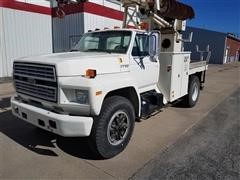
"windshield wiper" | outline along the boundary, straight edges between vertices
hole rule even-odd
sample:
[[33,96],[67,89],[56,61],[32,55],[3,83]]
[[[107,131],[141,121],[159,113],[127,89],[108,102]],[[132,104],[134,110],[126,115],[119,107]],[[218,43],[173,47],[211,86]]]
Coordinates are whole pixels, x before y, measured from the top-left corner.
[[76,52],[80,50],[77,49],[71,49],[70,52]]
[[111,51],[106,49],[89,49],[85,50],[86,52],[89,51],[104,52],[108,52],[107,53],[111,54]]

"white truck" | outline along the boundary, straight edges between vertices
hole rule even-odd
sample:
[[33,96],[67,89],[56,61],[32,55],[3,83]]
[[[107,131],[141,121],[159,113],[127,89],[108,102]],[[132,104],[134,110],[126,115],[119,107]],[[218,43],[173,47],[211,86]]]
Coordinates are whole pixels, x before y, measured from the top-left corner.
[[[165,29],[161,27],[161,31],[157,30],[148,30],[130,29],[126,28],[109,30],[95,31],[84,34],[80,41],[71,52],[46,55],[23,58],[14,61],[13,73],[14,85],[16,89],[16,93],[11,100],[12,111],[15,116],[36,126],[64,137],[81,137],[88,136],[90,147],[99,155],[104,158],[110,158],[118,154],[125,149],[132,135],[136,119],[145,118],[162,108],[165,104],[181,99],[189,107],[193,107],[199,99],[200,88],[204,82],[207,65],[207,61],[190,62],[190,52],[183,52],[183,40],[181,37],[180,30],[184,29],[184,21],[175,20]],[[133,8],[139,8],[139,4],[135,2],[126,5],[124,9]],[[125,26],[129,23],[127,18],[131,14],[126,11],[125,15]],[[160,19],[166,24],[166,20]],[[146,5],[147,9],[150,7]]]

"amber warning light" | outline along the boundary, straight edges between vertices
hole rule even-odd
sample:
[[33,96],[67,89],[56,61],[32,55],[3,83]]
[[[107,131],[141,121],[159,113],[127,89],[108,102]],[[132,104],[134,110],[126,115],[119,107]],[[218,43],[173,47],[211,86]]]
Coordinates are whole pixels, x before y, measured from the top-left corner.
[[97,74],[96,70],[92,69],[88,69],[87,68],[85,77],[90,78],[95,78],[96,76],[96,72]]

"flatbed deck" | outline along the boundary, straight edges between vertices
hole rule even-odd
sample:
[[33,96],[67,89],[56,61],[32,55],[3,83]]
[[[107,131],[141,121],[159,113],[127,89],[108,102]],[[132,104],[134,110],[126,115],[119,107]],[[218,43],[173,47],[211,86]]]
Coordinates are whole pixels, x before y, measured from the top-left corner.
[[188,74],[194,74],[194,73],[203,71],[207,70],[208,66],[207,61],[192,61],[190,64],[189,71],[190,73]]

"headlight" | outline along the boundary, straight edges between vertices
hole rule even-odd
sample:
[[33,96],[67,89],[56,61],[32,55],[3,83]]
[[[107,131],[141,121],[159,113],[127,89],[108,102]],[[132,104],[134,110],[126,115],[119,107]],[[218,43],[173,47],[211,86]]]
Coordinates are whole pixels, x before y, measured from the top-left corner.
[[80,104],[88,104],[89,103],[89,99],[88,92],[87,90],[75,90],[75,92],[76,102]]
[[80,104],[89,104],[89,92],[88,90],[74,89],[63,89],[63,92],[67,101],[65,101],[65,102],[69,101],[67,102],[72,102]]

